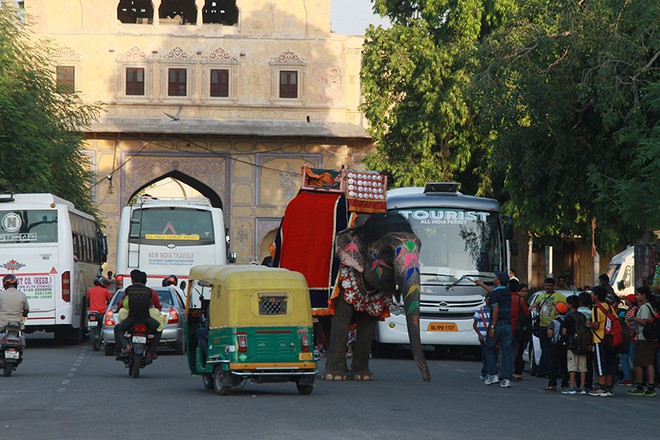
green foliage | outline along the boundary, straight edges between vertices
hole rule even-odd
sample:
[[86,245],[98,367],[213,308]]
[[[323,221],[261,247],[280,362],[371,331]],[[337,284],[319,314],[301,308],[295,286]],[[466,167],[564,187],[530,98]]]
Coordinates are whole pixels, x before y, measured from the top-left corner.
[[19,22],[16,10],[5,2],[0,8],[0,164],[0,192],[24,193],[29,192],[49,192],[71,201],[81,210],[96,214],[88,184],[93,177],[87,157],[83,153],[84,139],[80,131],[99,115],[99,106],[84,104],[77,94],[60,94],[55,91],[54,67],[47,56],[52,49],[45,41],[32,41],[26,28]]
[[[480,98],[480,127],[493,133],[493,155],[504,160],[493,162],[500,167],[493,171],[505,176],[506,190],[510,198],[507,206],[519,225],[539,236],[590,235],[592,217],[596,217],[598,226],[596,238],[599,249],[607,252],[617,244],[634,242],[651,224],[624,213],[613,201],[615,188],[621,197],[628,198],[622,191],[638,188],[639,160],[646,164],[638,148],[622,148],[621,136],[648,120],[648,110],[640,107],[640,90],[657,76],[657,69],[651,68],[658,49],[657,32],[658,5],[652,0],[584,2],[527,1],[513,21],[516,25],[495,32],[481,47],[482,66],[475,82]],[[646,203],[658,207],[660,197],[650,192]]]
[[397,186],[422,185],[427,181],[452,180],[460,176],[480,193],[488,193],[490,185],[488,168],[483,161],[487,156],[484,135],[474,123],[475,116],[470,107],[467,94],[471,81],[471,69],[476,63],[475,55],[478,41],[492,28],[505,22],[503,11],[515,4],[511,1],[494,2],[476,0],[452,1],[434,0],[418,1],[375,0],[374,10],[392,19],[393,25],[388,29],[371,27],[367,30],[361,75],[364,99],[362,109],[370,123],[370,132],[379,149],[365,160],[370,168],[390,170]]

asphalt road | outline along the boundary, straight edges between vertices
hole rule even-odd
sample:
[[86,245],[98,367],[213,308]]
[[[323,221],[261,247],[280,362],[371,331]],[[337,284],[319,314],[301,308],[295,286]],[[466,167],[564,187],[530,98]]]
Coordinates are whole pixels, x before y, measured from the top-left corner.
[[0,377],[0,428],[4,439],[38,440],[105,439],[345,439],[574,439],[656,438],[660,429],[660,398],[633,397],[625,395],[626,388],[619,387],[617,397],[568,396],[544,392],[545,380],[537,379],[514,383],[511,389],[483,385],[478,379],[481,363],[467,358],[429,356],[432,383],[423,383],[414,362],[404,355],[387,359],[373,359],[371,366],[376,378],[374,382],[326,382],[317,380],[314,392],[308,396],[299,395],[294,384],[250,384],[229,396],[220,396],[204,389],[200,377],[190,377],[184,356],[165,354],[141,372],[139,380],[130,378],[122,364],[100,352],[93,352],[88,345],[60,346],[47,338],[29,341],[25,359],[11,378]]

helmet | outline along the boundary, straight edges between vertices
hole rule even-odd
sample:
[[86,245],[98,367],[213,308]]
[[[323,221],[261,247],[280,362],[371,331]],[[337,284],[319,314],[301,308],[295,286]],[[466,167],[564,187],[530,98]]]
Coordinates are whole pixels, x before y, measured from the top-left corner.
[[111,284],[111,282],[105,277],[101,275],[98,275],[94,277],[94,285],[97,286],[107,286]]
[[167,277],[162,281],[162,286],[165,287],[172,285],[177,286],[178,282],[178,277],[177,279],[176,275],[171,275]]
[[3,277],[2,281],[4,289],[7,289],[12,286],[17,288],[18,282],[18,281],[16,277],[12,274],[8,274]]

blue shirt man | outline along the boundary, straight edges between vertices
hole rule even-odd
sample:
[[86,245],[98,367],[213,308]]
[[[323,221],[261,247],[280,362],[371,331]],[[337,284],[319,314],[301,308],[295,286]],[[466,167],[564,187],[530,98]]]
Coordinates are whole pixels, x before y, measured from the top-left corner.
[[[486,351],[486,356],[488,372],[488,376],[484,382],[487,385],[489,385],[500,382],[497,366],[497,346],[498,342],[502,351],[502,381],[500,386],[504,388],[510,388],[513,368],[512,347],[511,304],[511,293],[506,286],[509,280],[508,275],[504,272],[496,271],[494,282],[495,287],[491,290],[487,288],[490,292],[488,296],[491,310],[491,321],[488,332]],[[481,281],[475,281],[476,284],[486,288]]]

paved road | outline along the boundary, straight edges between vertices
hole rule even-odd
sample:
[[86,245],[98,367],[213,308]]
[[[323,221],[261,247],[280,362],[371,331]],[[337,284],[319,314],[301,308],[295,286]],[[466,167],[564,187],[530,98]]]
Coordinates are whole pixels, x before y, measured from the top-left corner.
[[[228,396],[219,396],[202,388],[201,378],[189,376],[184,356],[163,354],[154,364],[143,370],[140,379],[129,378],[123,366],[101,352],[94,352],[87,346],[56,346],[52,340],[30,340],[25,361],[11,378],[0,377],[0,427],[3,439],[37,440],[92,439],[217,439],[412,439],[596,439],[656,437],[660,429],[660,398],[631,397],[623,395],[624,387],[615,398],[551,395],[543,391],[545,383],[540,378],[515,384],[511,389],[483,385],[478,379],[481,363],[463,358],[428,360],[434,381],[424,384],[413,361],[405,358],[374,359],[371,365],[377,379],[371,383],[342,383],[317,381],[314,392],[308,396],[298,395],[294,384],[248,384],[245,389]],[[649,414],[643,428],[629,427],[639,417],[635,414]],[[604,419],[604,426],[595,421],[599,418]]]

